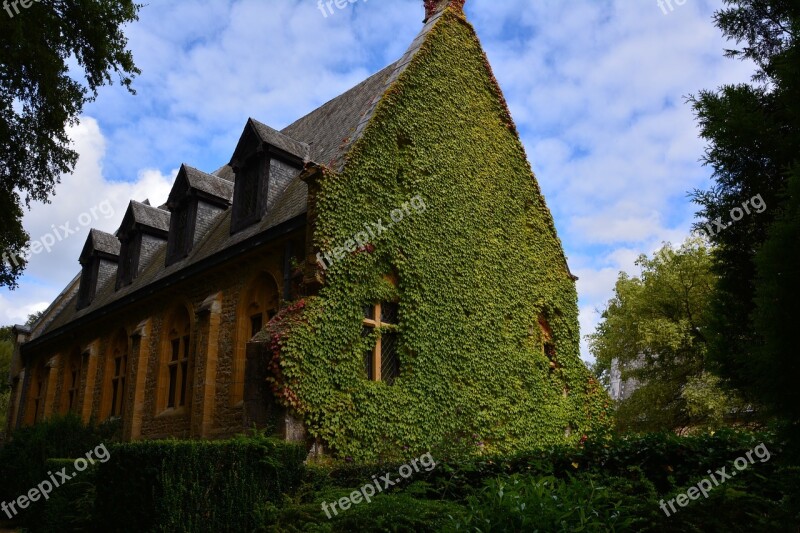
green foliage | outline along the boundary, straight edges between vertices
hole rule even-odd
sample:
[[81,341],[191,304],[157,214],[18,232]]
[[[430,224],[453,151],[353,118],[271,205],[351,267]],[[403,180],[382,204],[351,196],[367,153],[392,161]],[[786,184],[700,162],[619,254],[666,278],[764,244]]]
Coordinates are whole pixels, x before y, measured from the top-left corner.
[[[786,421],[790,442],[800,443],[800,362],[797,356],[797,342],[794,329],[797,325],[800,301],[800,214],[800,165],[790,177],[789,197],[782,212],[773,226],[757,260],[758,273],[757,306],[755,321],[764,341],[763,346],[754,354],[752,366],[757,370],[753,377],[762,393],[762,399]],[[800,444],[794,449],[800,458]]]
[[259,510],[259,525],[255,531],[290,533],[303,531],[310,532],[336,532],[349,533],[354,531],[369,532],[434,532],[444,530],[451,521],[451,516],[459,515],[462,511],[461,507],[453,502],[428,499],[413,486],[406,491],[389,494],[377,495],[370,503],[362,502],[334,515],[329,519],[322,509],[322,502],[332,502],[347,496],[357,489],[343,489],[314,493],[312,501],[305,503],[288,502],[280,506],[268,503]]
[[[8,412],[10,405],[11,397],[11,393],[10,389],[6,388],[5,390],[0,390],[0,435],[4,434],[6,428]],[[0,442],[3,440],[0,438]]]
[[32,201],[48,201],[61,174],[72,172],[78,155],[70,146],[66,128],[76,124],[85,104],[95,99],[99,87],[113,82],[112,75],[118,76],[121,84],[131,90],[132,79],[138,72],[121,29],[125,24],[135,20],[140,6],[130,1],[79,0],[68,2],[36,1],[12,17],[4,11],[0,17],[0,162],[0,253],[8,252],[9,263],[4,256],[0,262],[0,286],[14,287],[25,264],[24,258],[17,264],[10,258],[21,255],[29,237],[22,228],[22,195],[27,206]]
[[651,257],[643,255],[636,261],[642,272],[640,277],[630,277],[623,272],[617,281],[614,298],[609,302],[595,333],[589,336],[591,350],[596,358],[595,370],[607,384],[612,365],[616,364],[621,370],[621,380],[635,379],[638,387],[632,395],[619,403],[615,420],[620,429],[643,431],[681,429],[687,427],[715,428],[722,426],[724,416],[741,408],[741,402],[731,393],[725,392],[718,378],[708,372],[706,332],[709,324],[710,304],[713,297],[716,277],[711,270],[711,252],[701,239],[690,239],[676,251],[668,243]]
[[[797,292],[791,273],[798,267],[795,254],[797,221],[792,213],[798,191],[788,186],[792,169],[797,168],[800,139],[800,64],[800,5],[792,0],[726,0],[727,7],[717,12],[715,20],[721,32],[737,46],[726,55],[737,59],[752,60],[757,67],[753,83],[722,87],[715,91],[704,91],[691,100],[704,138],[709,142],[704,161],[714,170],[714,183],[708,191],[695,191],[694,200],[701,206],[699,228],[719,218],[723,223],[730,220],[730,211],[759,194],[767,207],[766,212],[750,215],[710,237],[715,246],[714,267],[719,279],[708,336],[711,356],[727,378],[758,402],[765,401],[778,412],[785,413],[784,405],[796,405],[797,364],[793,362],[785,374],[782,367],[796,350],[792,346],[785,352],[786,340],[800,317],[796,304]],[[755,296],[759,294],[760,308],[756,309]],[[773,244],[761,249],[769,237]]]
[[537,478],[530,476],[513,475],[509,477],[490,479],[477,494],[469,498],[466,505],[468,510],[463,518],[456,518],[451,527],[456,531],[502,532],[509,531],[625,531],[631,527],[631,519],[624,520],[621,516],[620,501],[613,501],[611,490],[601,485],[596,485],[592,478],[561,480],[551,477]]
[[9,389],[9,376],[11,361],[13,354],[13,344],[10,340],[0,339],[0,393]]
[[[392,211],[420,195],[427,209],[413,213],[376,238],[369,249],[343,257],[325,272],[325,283],[318,297],[305,299],[301,313],[284,326],[275,323],[280,397],[301,416],[312,434],[338,455],[359,461],[417,456],[452,438],[471,444],[473,453],[495,453],[571,441],[608,424],[607,397],[580,359],[576,293],[553,222],[474,31],[458,12],[449,8],[431,31],[420,51],[380,102],[362,137],[356,142],[341,173],[326,171],[319,184],[315,245],[321,250],[333,250],[364,229],[364,224],[387,222]],[[363,305],[399,300],[400,375],[393,386],[366,380],[362,355],[383,331],[362,338]],[[552,331],[558,368],[550,370],[539,320],[546,319]]]
[[98,466],[97,474],[96,527],[102,531],[162,531],[185,532],[214,531],[249,531],[254,528],[254,510],[265,501],[278,502],[282,494],[294,491],[303,474],[304,448],[259,436],[222,441],[156,441],[121,444],[110,448],[111,460]]
[[39,311],[29,315],[26,321],[25,325],[30,327],[34,326],[39,319],[44,315],[44,311]]
[[[90,465],[86,470],[53,490],[46,501],[42,502],[42,508],[39,512],[31,514],[26,525],[28,530],[34,533],[39,532],[46,533],[56,531],[68,533],[79,533],[91,530],[96,492],[95,479],[96,465]],[[69,472],[74,471],[74,459],[51,459],[46,462],[47,471],[57,472],[64,468]]]
[[[351,493],[378,474],[396,471],[397,464],[362,465],[347,464],[333,468],[312,467],[303,488],[280,503],[262,506],[258,513],[259,531],[593,531],[781,531],[800,520],[800,491],[797,468],[786,466],[785,445],[767,433],[726,431],[683,438],[670,433],[615,438],[601,441],[588,440],[583,446],[560,446],[543,450],[522,452],[511,456],[483,457],[438,465],[433,471],[416,474],[412,485],[396,487],[370,504],[359,504],[329,520],[321,509],[322,502],[331,502]],[[711,491],[709,499],[690,502],[690,506],[668,517],[660,509],[660,500],[674,497],[721,467],[733,468],[732,462],[763,442],[772,455],[768,461],[757,460],[749,468]]]
[[[800,520],[800,469],[786,465],[785,445],[770,434],[728,431],[682,438],[670,433],[587,441],[581,446],[560,446],[518,453],[511,456],[479,457],[437,465],[434,470],[417,472],[411,485],[400,485],[327,518],[321,506],[351,494],[372,480],[374,475],[395,471],[398,465],[385,464],[303,468],[304,449],[258,436],[227,441],[154,441],[111,446],[109,459],[52,492],[50,499],[25,524],[32,531],[263,531],[267,532],[434,531],[781,531]],[[660,501],[676,497],[720,467],[727,467],[760,444],[766,445],[771,457],[759,455],[750,466],[711,491],[708,500],[702,498],[668,517],[660,510]],[[54,471],[64,466],[72,470],[73,460],[47,460],[44,468]]]
[[0,329],[0,434],[4,433],[6,426],[11,393],[9,382],[9,376],[11,360],[13,355],[13,346],[11,328],[4,327]]
[[[0,501],[10,501],[25,493],[47,478],[48,467],[47,462],[49,458],[85,457],[86,453],[104,443],[108,443],[116,439],[120,425],[112,423],[99,425],[85,425],[78,416],[72,414],[61,417],[55,417],[32,426],[20,428],[14,432],[13,438],[0,449],[0,479],[4,480],[0,485]],[[42,511],[43,505],[41,500],[30,506],[19,518],[25,522]]]

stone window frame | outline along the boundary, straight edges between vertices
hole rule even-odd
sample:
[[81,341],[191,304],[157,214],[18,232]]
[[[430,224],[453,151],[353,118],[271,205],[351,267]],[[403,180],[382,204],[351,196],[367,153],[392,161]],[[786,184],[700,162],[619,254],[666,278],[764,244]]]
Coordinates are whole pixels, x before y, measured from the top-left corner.
[[34,425],[40,421],[45,411],[45,402],[47,397],[48,375],[52,370],[48,368],[44,360],[41,360],[34,368],[29,383],[28,398],[24,420],[27,425]]
[[[128,389],[130,356],[129,336],[125,330],[120,330],[110,341],[105,358],[103,374],[103,397],[101,411],[103,419],[113,417],[123,418],[125,407],[125,394]],[[116,365],[118,360],[120,364]]]
[[78,407],[81,397],[81,386],[84,358],[80,349],[76,347],[64,358],[64,362],[62,368],[62,378],[61,413],[66,414],[70,413],[79,414]]
[[246,353],[246,345],[254,335],[253,331],[254,319],[255,315],[261,315],[261,324],[262,328],[279,312],[282,298],[281,289],[278,279],[272,272],[264,270],[251,278],[241,291],[237,308],[235,332],[235,340],[230,399],[233,406],[241,404],[244,400]]
[[557,348],[552,329],[547,318],[542,314],[538,320],[541,332],[542,352],[548,361],[548,375],[555,379],[557,376],[563,385],[562,394],[565,399],[569,394],[569,387],[563,373],[563,367],[560,362],[558,357]]
[[[167,314],[163,322],[159,354],[158,382],[156,408],[156,416],[170,414],[181,415],[189,413],[192,405],[193,377],[195,365],[195,353],[193,342],[195,338],[192,319],[194,315],[187,306],[178,306]],[[175,352],[175,340],[179,348]]]

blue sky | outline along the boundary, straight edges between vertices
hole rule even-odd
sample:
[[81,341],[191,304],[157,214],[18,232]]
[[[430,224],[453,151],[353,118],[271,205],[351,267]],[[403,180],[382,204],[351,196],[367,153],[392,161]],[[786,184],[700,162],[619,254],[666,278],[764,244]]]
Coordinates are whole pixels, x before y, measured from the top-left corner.
[[[579,277],[582,336],[592,332],[620,270],[633,272],[637,254],[654,252],[664,241],[680,242],[688,235],[696,207],[686,197],[691,189],[708,187],[710,171],[699,163],[705,148],[685,96],[725,84],[748,81],[752,66],[722,58],[726,44],[710,19],[722,1],[690,0],[661,9],[656,0],[541,0],[467,0],[466,11],[485,48],[520,131],[529,158],[553,215],[573,272]],[[44,308],[79,271],[78,258],[90,226],[114,232],[130,199],[164,202],[181,162],[211,172],[228,161],[248,116],[280,129],[399,58],[422,27],[423,0],[358,0],[323,17],[316,0],[194,0],[177,2],[157,0],[142,8],[139,21],[126,28],[132,52],[143,74],[135,80],[136,97],[117,87],[103,88],[97,101],[87,106],[80,125],[70,131],[81,158],[74,173],[64,177],[51,204],[35,204],[25,218],[25,226],[35,241],[69,223],[73,234],[58,240],[51,250],[34,255],[17,291],[0,291],[0,324],[22,323],[29,313]],[[582,356],[592,360],[584,342]]]

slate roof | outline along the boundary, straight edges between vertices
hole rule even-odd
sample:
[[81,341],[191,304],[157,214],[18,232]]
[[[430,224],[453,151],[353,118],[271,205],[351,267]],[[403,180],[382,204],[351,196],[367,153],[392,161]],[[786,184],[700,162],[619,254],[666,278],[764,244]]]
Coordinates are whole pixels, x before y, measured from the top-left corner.
[[170,224],[170,213],[166,210],[150,206],[150,205],[131,200],[128,210],[123,220],[123,227],[127,224],[137,224],[145,228],[161,232],[165,231],[168,232]]
[[234,191],[234,184],[232,180],[227,180],[215,175],[206,173],[185,164],[181,168],[181,172],[183,173],[190,188],[200,191],[215,198],[226,200],[229,204],[232,199]]
[[[50,306],[32,332],[32,340],[54,338],[73,323],[95,312],[105,313],[110,305],[145,297],[149,286],[196,265],[213,265],[228,253],[235,253],[261,236],[272,235],[300,219],[307,212],[308,186],[298,175],[288,185],[274,207],[262,221],[230,236],[231,208],[227,209],[214,223],[186,258],[165,267],[166,243],[162,245],[132,284],[115,291],[114,278],[99,287],[91,305],[78,311],[76,307],[78,275]],[[348,152],[364,131],[382,97],[405,69],[441,16],[441,12],[428,20],[403,57],[280,131],[251,118],[252,124],[262,140],[309,163],[324,165],[336,171],[342,171]],[[211,175],[185,165],[187,179],[200,190],[223,192],[233,188],[235,176],[231,165],[224,165]],[[165,231],[169,230],[170,212],[132,200],[123,224],[131,213],[135,221],[145,227]]]
[[254,119],[250,118],[249,120],[252,124],[255,130],[263,142],[270,144],[304,161],[308,161],[309,151],[309,145],[304,142],[300,142]]
[[387,78],[394,70],[394,63],[340,96],[328,102],[316,110],[283,129],[281,133],[296,139],[303,139],[310,147],[310,160],[316,163],[340,170],[354,134],[363,117],[370,113],[373,103],[381,97],[385,91]]
[[117,237],[111,234],[95,229],[91,229],[89,237],[91,240],[92,249],[107,254],[117,256],[120,254],[121,243]]

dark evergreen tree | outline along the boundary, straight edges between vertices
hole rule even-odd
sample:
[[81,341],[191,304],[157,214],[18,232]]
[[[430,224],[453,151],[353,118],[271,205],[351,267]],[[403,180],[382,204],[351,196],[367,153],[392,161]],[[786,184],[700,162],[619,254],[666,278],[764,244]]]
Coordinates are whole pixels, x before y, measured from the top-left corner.
[[[694,199],[700,206],[698,229],[718,227],[713,221],[731,225],[710,236],[716,248],[714,266],[719,279],[709,332],[710,353],[724,376],[758,403],[763,403],[773,412],[796,417],[800,406],[794,381],[798,379],[796,349],[787,339],[798,319],[794,273],[797,269],[798,226],[797,187],[789,187],[791,173],[800,160],[800,61],[797,38],[800,30],[800,3],[796,0],[726,0],[727,6],[715,14],[715,23],[738,48],[725,51],[728,57],[751,61],[757,66],[751,83],[723,87],[715,91],[704,91],[691,99],[701,127],[702,136],[709,142],[704,161],[714,170],[714,184],[708,191],[695,191]],[[732,224],[731,211],[759,194],[768,208],[762,213],[752,213]]]

